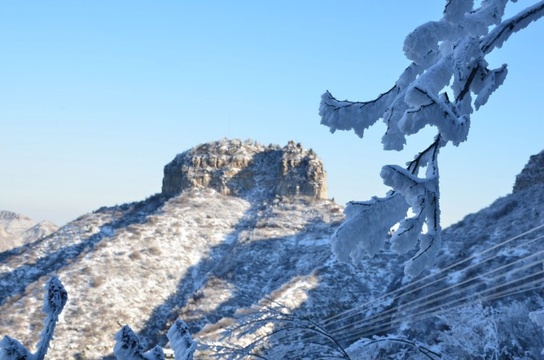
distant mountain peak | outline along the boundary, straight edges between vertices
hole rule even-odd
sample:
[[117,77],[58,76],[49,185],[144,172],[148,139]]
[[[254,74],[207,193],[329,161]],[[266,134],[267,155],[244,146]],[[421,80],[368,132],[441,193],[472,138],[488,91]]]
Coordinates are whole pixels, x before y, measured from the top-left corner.
[[544,150],[537,154],[531,156],[528,162],[525,166],[521,173],[516,176],[516,180],[513,188],[513,192],[515,192],[526,189],[538,184],[544,184]]
[[195,188],[211,188],[222,194],[239,196],[258,195],[269,197],[289,195],[301,195],[321,199],[326,199],[326,178],[323,164],[312,149],[304,149],[301,144],[290,140],[286,146],[271,145],[265,146],[251,140],[242,141],[237,139],[223,139],[223,140],[201,144],[176,156],[173,161],[165,166],[162,193],[168,196],[174,196],[188,189]]
[[5,210],[0,210],[0,220],[9,221],[15,220],[22,221],[32,222],[32,219],[24,215],[16,213],[11,211]]
[[46,220],[39,223],[24,215],[10,211],[4,210],[0,210],[0,252],[29,243],[49,235],[56,231],[58,227],[52,223]]

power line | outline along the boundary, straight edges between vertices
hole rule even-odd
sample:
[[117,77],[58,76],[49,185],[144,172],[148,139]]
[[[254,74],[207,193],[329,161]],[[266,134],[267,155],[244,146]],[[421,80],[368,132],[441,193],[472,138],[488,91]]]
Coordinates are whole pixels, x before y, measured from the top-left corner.
[[[391,297],[392,295],[400,293],[409,288],[418,284],[422,283],[427,280],[442,274],[450,274],[446,272],[456,267],[481,256],[482,255],[494,250],[511,242],[521,238],[540,229],[544,228],[544,224],[542,224],[517,235],[512,237],[500,243],[495,245],[490,248],[473,255],[465,259],[451,265],[443,269],[436,273],[428,275],[418,280],[382,295],[375,299],[370,300],[358,306],[334,315],[324,319],[322,323],[325,325],[335,323],[331,321],[342,317],[346,318],[350,314],[358,311],[362,308],[368,307],[372,303]],[[446,275],[440,278],[409,291],[412,292],[423,289],[444,279],[448,276]]]

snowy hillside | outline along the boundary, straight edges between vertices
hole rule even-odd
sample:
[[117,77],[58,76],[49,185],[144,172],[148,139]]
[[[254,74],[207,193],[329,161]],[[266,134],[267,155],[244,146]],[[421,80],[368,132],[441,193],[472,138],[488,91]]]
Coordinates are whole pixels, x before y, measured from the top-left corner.
[[[251,183],[254,187],[244,189],[244,197],[228,196],[194,182],[195,187],[171,198],[158,194],[144,201],[111,208],[103,208],[79,218],[43,241],[18,252],[1,253],[0,299],[2,315],[0,333],[11,335],[31,347],[36,343],[39,333],[41,318],[40,308],[43,284],[50,275],[57,273],[65,285],[70,297],[62,316],[65,322],[58,325],[49,358],[64,359],[68,348],[70,356],[85,354],[86,358],[99,358],[110,353],[113,346],[113,334],[119,330],[121,324],[129,324],[152,345],[166,341],[164,333],[179,315],[186,320],[197,341],[204,326],[234,315],[235,310],[253,305],[271,296],[294,308],[302,306],[323,316],[348,307],[366,290],[365,279],[353,281],[354,270],[335,262],[329,250],[328,239],[334,228],[342,219],[341,209],[331,201],[319,198],[324,184],[324,171],[313,171],[323,167],[314,154],[290,143],[283,152],[277,147],[262,147],[260,152],[273,151],[273,156],[262,156],[275,162],[250,162],[252,174],[266,174],[268,168],[278,168],[277,184],[284,184],[286,178],[309,179],[297,188],[316,188],[315,196],[299,195],[278,195],[285,187],[262,187],[258,178]],[[218,171],[216,166],[198,166],[190,170],[224,174],[229,171]],[[240,142],[222,142],[226,152],[240,146]],[[388,286],[385,282],[371,292],[379,295]],[[336,299],[331,304],[323,294],[331,292]],[[219,335],[208,329],[207,336],[211,341]],[[232,164],[218,164],[224,170]],[[271,185],[274,179],[269,176],[266,183]]]
[[[143,201],[98,210],[75,220],[41,241],[0,254],[0,337],[10,334],[32,350],[38,340],[44,315],[40,312],[45,282],[56,273],[65,285],[69,297],[55,334],[47,359],[100,359],[112,357],[113,335],[128,323],[149,346],[166,345],[166,331],[180,316],[187,324],[199,346],[195,358],[204,360],[218,354],[243,357],[244,348],[261,336],[280,329],[276,336],[266,337],[270,348],[251,348],[269,359],[333,357],[358,359],[409,358],[511,358],[537,358],[544,344],[542,330],[530,321],[527,313],[542,308],[542,251],[538,241],[544,230],[537,230],[509,242],[504,241],[544,223],[544,185],[536,180],[444,231],[444,245],[435,268],[409,283],[403,272],[403,260],[386,248],[373,258],[365,258],[357,267],[337,262],[330,250],[329,238],[343,218],[341,207],[324,197],[325,175],[321,162],[314,153],[290,142],[286,147],[265,147],[252,142],[226,140],[199,146],[177,156],[165,169],[164,191]],[[305,332],[313,321],[338,342],[336,344],[315,332]],[[232,331],[242,337],[224,338],[225,330],[245,323],[253,326]],[[280,311],[280,321],[267,321],[273,311]],[[266,321],[249,322],[259,317],[255,311],[264,311]]]

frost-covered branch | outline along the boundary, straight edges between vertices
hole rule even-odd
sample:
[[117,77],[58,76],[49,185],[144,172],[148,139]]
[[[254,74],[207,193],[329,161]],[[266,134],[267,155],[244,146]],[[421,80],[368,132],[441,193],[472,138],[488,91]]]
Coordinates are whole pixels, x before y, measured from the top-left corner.
[[[353,345],[353,348],[350,348],[350,352],[354,353],[354,355],[358,355],[374,353],[379,353],[381,349],[380,347],[380,343],[395,343],[403,345],[407,345],[412,347],[418,352],[427,358],[431,360],[436,360],[442,358],[441,354],[420,343],[416,341],[412,341],[408,339],[400,337],[389,337],[391,336],[383,337],[376,336],[372,339],[365,339],[362,341]],[[376,347],[378,351],[369,349],[372,345]]]
[[[292,359],[309,358],[350,359],[349,355],[337,340],[323,327],[310,319],[292,314],[291,310],[285,306],[268,299],[273,305],[255,307],[238,317],[235,325],[223,329],[223,341],[216,343],[205,344],[208,348],[213,349],[215,357],[219,359],[246,359],[250,358],[267,359]],[[231,337],[241,338],[248,335],[252,335],[252,341],[243,345],[232,344]]]
[[530,23],[539,19],[544,15],[544,1],[541,1],[529,7],[519,13],[515,16],[503,22],[491,31],[481,42],[482,51],[487,54],[496,48],[500,48],[509,37],[514,33],[527,27]]
[[[471,0],[447,0],[442,19],[422,24],[406,37],[403,48],[405,56],[413,62],[402,73],[392,88],[374,100],[365,102],[339,101],[327,91],[322,97],[319,111],[322,123],[333,133],[337,130],[352,130],[361,138],[366,130],[381,118],[388,128],[382,138],[384,150],[402,150],[409,135],[415,134],[427,126],[436,127],[437,135],[429,147],[418,154],[404,169],[396,165],[385,166],[381,173],[384,183],[393,189],[385,197],[363,202],[350,202],[345,208],[346,220],[331,237],[332,249],[340,261],[359,262],[364,252],[372,256],[379,252],[392,226],[399,222],[399,228],[391,239],[392,249],[400,253],[407,253],[419,244],[419,249],[405,267],[406,275],[416,276],[435,260],[440,244],[439,175],[437,157],[440,149],[450,143],[457,146],[468,138],[472,112],[486,104],[491,94],[503,84],[508,71],[506,65],[490,70],[484,56],[502,45],[511,35],[544,16],[544,1],[540,1],[511,18],[502,21],[508,0],[489,0],[478,2]],[[419,168],[427,168],[424,176],[418,177]],[[408,208],[414,216],[408,217]]]
[[50,342],[53,337],[54,331],[58,318],[64,307],[68,298],[67,293],[59,279],[55,275],[45,284],[46,291],[44,301],[43,311],[46,315],[44,322],[44,328],[41,334],[36,353],[32,354],[18,341],[7,336],[0,342],[0,360],[43,360],[49,347]]
[[174,351],[176,360],[192,360],[197,347],[197,343],[193,340],[191,336],[186,323],[182,319],[177,319],[168,332],[167,335],[168,338]]
[[[144,348],[139,339],[139,338],[129,326],[125,325],[116,333],[115,338],[116,342],[114,348],[114,354],[118,360],[164,360],[165,356],[162,348],[158,346],[144,353]],[[171,327],[167,334],[169,340],[175,355],[175,360],[192,360],[194,352],[196,351],[197,343],[192,338],[188,330],[186,323],[179,318]]]
[[139,339],[139,338],[129,326],[125,325],[116,333],[114,338],[116,342],[113,351],[117,359],[128,360],[165,360],[163,349],[158,346],[144,353],[144,349]]

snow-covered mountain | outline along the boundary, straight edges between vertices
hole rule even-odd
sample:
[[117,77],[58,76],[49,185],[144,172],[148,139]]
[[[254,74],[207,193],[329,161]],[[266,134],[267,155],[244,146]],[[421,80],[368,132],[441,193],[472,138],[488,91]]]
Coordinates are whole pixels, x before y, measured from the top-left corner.
[[45,237],[54,232],[59,228],[49,221],[43,221],[38,223],[26,216],[5,210],[0,210],[0,252],[8,250],[39,239]]
[[[353,359],[380,358],[432,358],[434,353],[453,358],[489,358],[498,351],[498,358],[536,358],[543,347],[542,329],[531,323],[526,313],[543,308],[541,281],[542,259],[539,254],[538,230],[502,245],[504,240],[544,223],[544,187],[538,176],[524,176],[530,183],[445,231],[443,250],[435,268],[419,279],[405,279],[401,258],[386,249],[356,266],[340,263],[331,255],[329,237],[343,218],[341,207],[326,198],[325,170],[314,152],[292,142],[284,147],[260,145],[251,141],[224,140],[198,146],[177,156],[165,169],[162,192],[142,201],[100,209],[84,215],[44,239],[0,254],[0,336],[9,335],[33,349],[41,332],[43,287],[50,275],[58,274],[70,297],[59,322],[47,359],[100,359],[111,356],[114,334],[125,324],[129,324],[150,347],[167,342],[165,333],[178,316],[186,321],[195,340],[200,344],[196,359],[212,358],[214,354],[244,354],[244,349],[261,336],[282,329],[273,336],[265,337],[273,349],[260,349],[261,341],[254,349],[270,359],[349,356]],[[224,339],[224,332],[241,336]],[[319,333],[331,334],[336,343]],[[246,325],[231,331],[226,331],[238,325]]]

